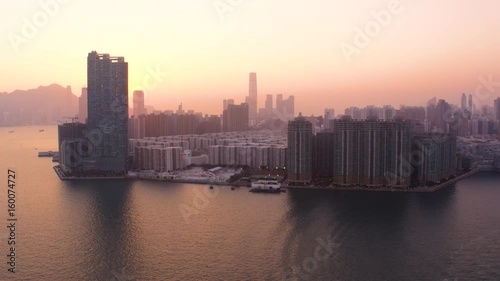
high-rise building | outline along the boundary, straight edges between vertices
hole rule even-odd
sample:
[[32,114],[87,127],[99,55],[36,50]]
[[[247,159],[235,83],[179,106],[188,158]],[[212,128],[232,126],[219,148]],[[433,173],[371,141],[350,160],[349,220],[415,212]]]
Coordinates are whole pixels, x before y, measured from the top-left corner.
[[276,97],[276,107],[277,113],[278,111],[281,115],[283,112],[283,106],[284,108],[283,100],[283,96],[282,94],[278,94]]
[[473,96],[471,95],[469,95],[468,105],[468,109],[471,114],[475,113],[474,112]]
[[334,135],[333,131],[329,130],[325,130],[325,131],[317,133],[314,138],[313,145],[313,177],[317,179],[331,179],[333,175],[333,171],[334,163],[333,159],[334,139]]
[[227,109],[228,105],[233,105],[234,103],[234,99],[224,99],[223,102],[223,111]]
[[448,131],[448,123],[452,120],[451,109],[450,105],[444,100],[440,99],[437,104],[436,109],[436,119],[435,124],[437,129],[441,132],[447,133]]
[[285,118],[289,120],[292,120],[295,116],[295,107],[294,96],[292,95],[290,95],[284,102],[283,112],[282,112]]
[[112,57],[108,54],[98,54],[95,50],[88,54],[87,68],[88,102],[88,120],[87,125],[90,132],[89,140],[92,144],[91,155],[84,167],[85,170],[102,173],[103,172],[125,173],[127,171],[128,153],[128,64],[123,57]]
[[462,111],[466,111],[467,109],[467,98],[465,93],[463,93],[461,97],[461,109]]
[[500,121],[500,98],[497,98],[494,102],[494,115],[495,121]]
[[256,73],[250,73],[249,76],[249,94],[246,100],[248,104],[249,110],[249,119],[251,123],[255,123],[257,115],[258,96],[257,91],[257,77]]
[[426,110],[424,107],[414,106],[402,106],[399,112],[399,116],[407,120],[414,120],[419,121],[423,123],[425,121],[426,117]]
[[412,180],[415,185],[425,185],[437,183],[442,180],[446,180],[451,176],[455,174],[456,162],[456,138],[447,134],[435,133],[428,133],[415,136],[412,142],[412,157],[419,160],[412,162],[413,166]]
[[406,187],[410,185],[411,174],[407,170],[410,163],[411,149],[411,122],[399,120],[390,121],[380,121],[373,118],[361,121],[353,120],[350,115],[334,121],[333,160],[334,165],[333,176],[333,183],[337,185],[356,185]]
[[136,117],[140,117],[138,116],[142,115],[146,114],[144,103],[144,92],[142,91],[134,91],[133,94],[133,115]]
[[288,123],[288,149],[287,164],[288,180],[294,184],[308,184],[312,179],[312,169],[313,143],[312,124],[299,114],[299,117],[296,118]]
[[79,123],[66,123],[58,126],[58,148],[60,152],[61,150],[61,146],[64,140],[65,141],[75,140],[79,139],[84,138],[84,133],[86,129],[87,128],[85,124]]
[[87,93],[87,88],[85,87],[83,87],[81,96],[79,98],[79,121],[82,123],[86,123],[86,120],[88,115],[88,111],[87,98],[88,100]]
[[244,103],[240,105],[229,104],[227,108],[223,113],[223,132],[247,131],[249,127],[249,108],[248,104]]
[[388,121],[388,120],[392,120],[396,114],[396,110],[391,106],[389,105],[385,105],[382,109],[382,117],[381,119]]
[[352,107],[345,109],[345,113],[344,111],[345,116],[349,116],[353,119],[357,120],[361,120],[365,118],[362,117],[362,113],[361,109],[360,109],[356,107]]
[[273,96],[271,95],[266,95],[265,108],[265,112],[266,118],[271,118],[273,113]]
[[333,128],[333,124],[334,123],[330,124],[332,119],[333,120],[334,120],[335,114],[335,110],[332,108],[326,108],[324,112],[324,127],[325,129],[329,129]]
[[59,162],[62,171],[67,174],[80,175],[83,173],[83,166],[84,158],[88,157],[90,151],[88,142],[85,138],[86,125],[81,123],[66,123],[58,126],[58,138]]
[[282,94],[278,94],[276,100],[276,108],[277,114],[280,114],[279,118],[283,120],[289,120],[287,121],[293,120],[295,116],[294,113],[294,109],[295,104],[293,95],[289,96],[286,100],[283,99],[283,95]]

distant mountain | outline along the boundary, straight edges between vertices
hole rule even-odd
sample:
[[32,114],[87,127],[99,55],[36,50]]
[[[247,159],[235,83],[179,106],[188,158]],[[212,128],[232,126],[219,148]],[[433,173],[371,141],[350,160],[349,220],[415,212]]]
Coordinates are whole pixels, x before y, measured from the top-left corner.
[[53,84],[48,86],[41,86],[35,89],[25,90],[16,90],[11,93],[0,93],[0,126],[13,126],[58,124],[58,120],[65,121],[64,117],[70,117],[75,116],[78,112],[78,97],[73,94],[70,86],[64,87],[57,84]]

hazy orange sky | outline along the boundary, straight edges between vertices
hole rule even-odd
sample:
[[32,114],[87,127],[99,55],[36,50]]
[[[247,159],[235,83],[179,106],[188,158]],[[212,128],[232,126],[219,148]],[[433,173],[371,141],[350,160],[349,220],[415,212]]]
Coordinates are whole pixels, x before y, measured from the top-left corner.
[[[260,0],[212,0],[122,1],[28,0],[22,1],[2,1],[0,13],[2,19],[0,49],[1,74],[0,91],[7,92],[57,83],[71,86],[77,95],[86,83],[86,60],[88,52],[94,50],[116,56],[124,56],[129,65],[129,90],[144,89],[146,94],[146,103],[160,109],[175,109],[182,101],[184,108],[219,115],[223,98],[234,98],[236,102],[243,102],[248,92],[248,72],[257,72],[259,107],[264,107],[265,94],[295,95],[296,110],[308,115],[322,113],[324,108],[334,108],[340,114],[346,106],[423,104],[435,95],[457,104],[462,92],[473,93],[479,82],[478,77],[491,75],[500,82],[500,0],[467,1],[363,0],[270,1]],[[356,30],[368,28],[371,33],[369,44],[356,44]],[[348,45],[358,49],[347,59],[341,47]],[[500,94],[500,86],[492,97],[482,103],[488,103]],[[376,16],[378,12],[381,23],[373,24]]]

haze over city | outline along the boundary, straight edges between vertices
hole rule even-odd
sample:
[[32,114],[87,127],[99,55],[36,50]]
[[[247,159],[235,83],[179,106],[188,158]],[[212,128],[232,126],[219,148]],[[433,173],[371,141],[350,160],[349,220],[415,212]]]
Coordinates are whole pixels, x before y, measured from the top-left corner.
[[[479,4],[471,1],[444,1],[434,2],[408,1],[318,1],[311,3],[300,1],[179,1],[149,1],[134,2],[112,1],[43,1],[44,7],[36,1],[2,3],[2,34],[0,58],[3,69],[0,93],[58,83],[71,86],[76,95],[86,83],[86,55],[91,49],[126,57],[129,64],[129,98],[134,90],[145,90],[147,104],[159,109],[175,109],[180,102],[187,108],[211,114],[221,114],[222,99],[231,98],[243,103],[248,92],[248,72],[258,72],[258,106],[263,108],[265,94],[295,95],[296,111],[306,114],[321,114],[325,107],[334,107],[340,114],[347,106],[385,105],[422,105],[433,96],[458,104],[461,93],[473,94],[480,77],[500,77],[498,51],[500,28],[500,2],[492,0],[483,1]],[[383,19],[373,31],[368,43],[360,49],[355,42],[358,28],[364,30],[376,18],[375,13]],[[347,56],[341,48],[347,44],[356,47],[358,51]],[[388,18],[382,12],[392,9]],[[492,104],[493,97],[484,104]]]

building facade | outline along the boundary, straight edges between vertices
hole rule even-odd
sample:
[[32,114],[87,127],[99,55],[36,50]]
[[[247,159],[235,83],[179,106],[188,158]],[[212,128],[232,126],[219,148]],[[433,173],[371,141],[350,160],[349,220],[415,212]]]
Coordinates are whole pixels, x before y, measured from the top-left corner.
[[108,54],[98,54],[95,50],[88,54],[87,67],[88,109],[88,120],[89,140],[92,145],[91,154],[84,168],[89,172],[106,173],[104,172],[123,173],[127,172],[128,136],[128,64],[123,57],[112,57]]
[[142,91],[134,91],[133,94],[133,115],[136,117],[140,117],[138,116],[146,114],[146,112],[144,102],[145,98],[144,97],[144,92]]
[[312,179],[312,169],[313,143],[312,124],[308,121],[300,114],[296,119],[288,123],[288,144],[287,169],[289,182],[300,184],[308,184]]
[[244,103],[239,105],[229,104],[228,103],[227,108],[223,113],[223,131],[228,132],[247,131],[249,128],[249,108],[248,104]]
[[410,185],[411,174],[407,170],[410,163],[411,141],[411,122],[399,120],[393,121],[382,121],[374,119],[359,121],[346,116],[334,122],[335,130],[333,134],[333,183],[337,185],[347,185],[382,186],[405,187]]
[[429,133],[415,136],[412,145],[412,166],[413,172],[412,178],[413,184],[418,186],[434,184],[443,180],[447,180],[450,176],[454,175],[456,171],[457,162],[456,150],[457,152],[457,138],[451,135],[436,133]]

